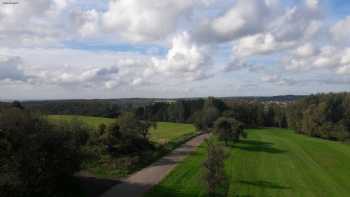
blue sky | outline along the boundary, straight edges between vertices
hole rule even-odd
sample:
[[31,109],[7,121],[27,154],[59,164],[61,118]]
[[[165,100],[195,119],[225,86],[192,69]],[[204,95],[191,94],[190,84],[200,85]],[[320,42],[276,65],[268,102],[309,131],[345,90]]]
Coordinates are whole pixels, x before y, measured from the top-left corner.
[[0,5],[0,91],[7,92],[0,99],[39,99],[96,98],[157,97],[238,96],[249,96],[291,94],[308,94],[322,92],[350,91],[350,1],[344,0],[163,0],[41,0],[31,1],[19,0],[19,4],[14,6]]

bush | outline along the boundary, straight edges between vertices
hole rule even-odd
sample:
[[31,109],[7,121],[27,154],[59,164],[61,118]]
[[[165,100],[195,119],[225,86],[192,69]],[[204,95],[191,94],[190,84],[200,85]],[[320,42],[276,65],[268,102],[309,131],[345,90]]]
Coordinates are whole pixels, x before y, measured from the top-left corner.
[[50,124],[47,119],[39,114],[34,114],[28,111],[13,108],[8,110],[3,111],[0,116],[0,196],[4,197],[9,196],[16,196],[20,197],[33,196],[65,196],[74,195],[67,188],[67,184],[71,182],[73,174],[80,169],[82,155],[80,149],[80,145],[73,132]]

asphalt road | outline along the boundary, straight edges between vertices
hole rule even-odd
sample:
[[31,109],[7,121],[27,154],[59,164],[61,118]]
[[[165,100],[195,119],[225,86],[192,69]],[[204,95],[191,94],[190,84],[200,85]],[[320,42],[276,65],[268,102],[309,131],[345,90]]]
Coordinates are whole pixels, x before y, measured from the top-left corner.
[[191,153],[207,138],[208,138],[208,134],[202,134],[190,140],[176,149],[168,155],[162,158],[148,167],[145,168],[131,175],[125,179],[121,183],[114,186],[108,191],[101,195],[101,197],[142,197],[144,193],[145,193],[154,186],[158,184],[161,180],[167,176],[169,172],[175,168],[177,164],[183,160]]

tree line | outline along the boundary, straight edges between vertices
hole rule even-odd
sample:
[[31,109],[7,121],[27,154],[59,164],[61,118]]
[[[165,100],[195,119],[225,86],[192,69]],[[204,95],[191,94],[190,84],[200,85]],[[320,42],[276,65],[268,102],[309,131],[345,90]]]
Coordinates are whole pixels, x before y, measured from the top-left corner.
[[302,99],[288,106],[288,108],[286,111],[288,122],[288,126],[293,129],[298,133],[307,135],[317,137],[334,140],[345,141],[350,141],[350,93],[331,93],[329,94],[322,94],[312,95]]

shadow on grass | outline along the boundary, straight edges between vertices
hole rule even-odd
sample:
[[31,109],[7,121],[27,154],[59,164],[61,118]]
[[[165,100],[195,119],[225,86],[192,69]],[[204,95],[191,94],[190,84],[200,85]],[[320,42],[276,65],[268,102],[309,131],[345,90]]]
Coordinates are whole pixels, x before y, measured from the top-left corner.
[[251,140],[243,140],[236,144],[235,144],[231,146],[241,150],[255,152],[262,152],[274,154],[280,154],[285,153],[288,151],[276,148],[273,147],[273,143],[261,141]]
[[291,189],[291,187],[285,186],[280,185],[272,182],[266,181],[249,181],[241,180],[237,182],[241,184],[248,185],[258,187],[265,189],[272,189],[287,190]]

